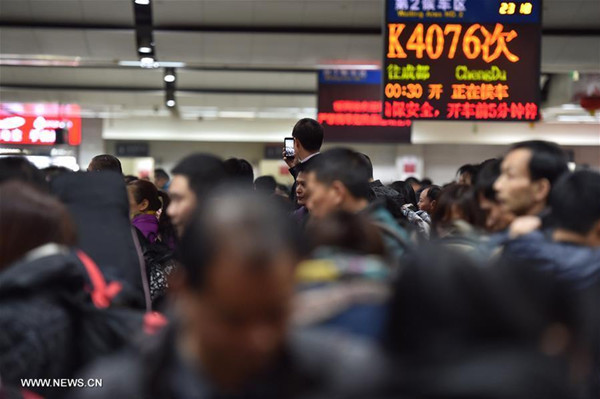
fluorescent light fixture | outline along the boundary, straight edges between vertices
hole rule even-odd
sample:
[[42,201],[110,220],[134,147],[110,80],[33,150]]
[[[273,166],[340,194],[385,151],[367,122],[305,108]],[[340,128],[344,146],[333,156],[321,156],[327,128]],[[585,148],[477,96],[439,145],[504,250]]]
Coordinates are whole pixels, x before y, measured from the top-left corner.
[[589,115],[560,115],[556,118],[558,122],[577,123],[600,123],[600,118]]
[[175,100],[171,99],[167,100],[166,103],[167,107],[174,107],[176,104]]
[[[161,67],[168,68],[166,67],[182,68],[186,66],[186,64],[182,62],[157,61],[152,65],[154,68],[154,64],[156,63],[157,67]],[[118,62],[119,67],[120,66],[133,67],[140,67],[141,65],[140,61],[123,60]]]
[[142,53],[147,54],[152,52],[152,48],[147,46],[140,46],[138,49],[139,52]]
[[164,80],[165,82],[170,83],[174,82],[176,80],[175,69],[173,68],[167,68],[165,69]]
[[582,108],[580,105],[574,104],[564,104],[559,107],[563,110],[582,110]]
[[142,57],[140,60],[140,66],[143,68],[154,68],[155,66],[155,61],[153,57]]
[[139,5],[148,5],[150,4],[150,0],[134,0],[135,3]]
[[317,69],[336,70],[379,70],[381,66],[373,64],[320,64],[322,65],[317,65]]
[[256,113],[252,111],[251,112],[247,111],[220,111],[217,115],[221,118],[242,118],[247,119],[254,118],[256,117]]

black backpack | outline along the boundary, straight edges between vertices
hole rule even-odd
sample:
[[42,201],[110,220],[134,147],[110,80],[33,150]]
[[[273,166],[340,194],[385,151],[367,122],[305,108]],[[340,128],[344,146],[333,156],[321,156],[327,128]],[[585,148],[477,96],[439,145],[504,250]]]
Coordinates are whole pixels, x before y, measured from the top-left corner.
[[152,308],[155,309],[161,304],[168,287],[168,277],[175,268],[177,264],[175,260],[174,253],[165,243],[158,239],[153,244],[148,240],[139,229],[135,228],[142,253],[144,258],[150,289],[150,295],[152,302]]

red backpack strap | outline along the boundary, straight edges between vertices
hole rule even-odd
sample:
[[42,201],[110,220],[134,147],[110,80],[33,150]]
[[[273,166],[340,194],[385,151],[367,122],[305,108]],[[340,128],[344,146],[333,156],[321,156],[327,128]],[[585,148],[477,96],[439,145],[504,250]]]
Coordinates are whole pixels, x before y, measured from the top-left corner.
[[122,289],[122,285],[120,282],[114,281],[107,284],[101,271],[93,260],[86,254],[79,249],[76,253],[78,257],[86,269],[88,275],[92,284],[91,300],[97,308],[105,308],[109,306],[112,300]]
[[144,316],[144,332],[147,334],[152,335],[156,333],[169,323],[167,319],[162,313],[161,313],[155,311],[151,312],[146,312]]

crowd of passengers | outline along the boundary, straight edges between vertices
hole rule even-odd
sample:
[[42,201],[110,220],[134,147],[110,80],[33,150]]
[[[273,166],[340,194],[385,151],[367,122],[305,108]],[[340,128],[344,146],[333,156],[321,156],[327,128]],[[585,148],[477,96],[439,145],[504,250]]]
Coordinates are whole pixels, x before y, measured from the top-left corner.
[[547,141],[516,142],[500,157],[462,166],[451,183],[409,178],[385,184],[376,178],[369,156],[344,147],[322,151],[323,127],[308,117],[293,126],[294,157],[284,157],[294,181],[291,189],[267,175],[254,179],[253,167],[247,160],[197,153],[185,157],[171,170],[156,169],[153,180],[123,174],[120,161],[108,153],[94,157],[84,173],[53,166],[40,171],[24,157],[0,157],[0,398],[155,399],[363,398],[368,399],[600,399],[600,173],[589,169],[570,170],[563,149]]

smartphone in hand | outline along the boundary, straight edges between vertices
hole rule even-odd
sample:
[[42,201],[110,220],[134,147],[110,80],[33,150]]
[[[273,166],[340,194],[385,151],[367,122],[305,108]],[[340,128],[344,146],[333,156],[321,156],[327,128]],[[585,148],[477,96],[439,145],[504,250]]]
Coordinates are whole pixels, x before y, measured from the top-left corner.
[[295,157],[294,144],[294,138],[290,137],[286,137],[284,140],[284,150],[285,158],[293,158]]

